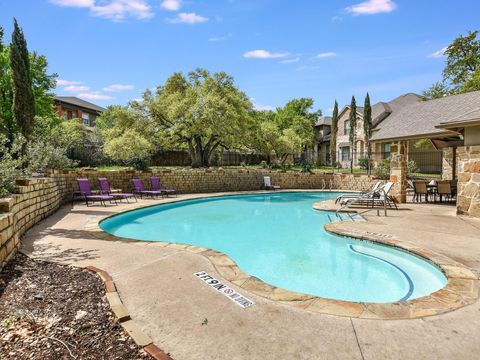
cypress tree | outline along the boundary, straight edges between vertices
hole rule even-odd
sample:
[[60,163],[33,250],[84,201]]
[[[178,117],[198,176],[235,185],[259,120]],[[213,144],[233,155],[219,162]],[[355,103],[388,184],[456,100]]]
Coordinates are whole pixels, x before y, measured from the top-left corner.
[[357,116],[356,111],[357,113],[356,101],[354,96],[352,96],[352,100],[351,101],[349,118],[350,128],[349,140],[351,148],[351,156],[350,163],[351,173],[353,173],[353,167],[355,151],[356,139]]
[[332,167],[332,169],[335,165],[337,160],[336,157],[337,134],[338,130],[338,103],[336,99],[335,102],[332,117],[331,131],[330,140],[330,159]]
[[32,131],[35,114],[35,106],[30,69],[29,53],[22,29],[18,25],[16,19],[14,19],[14,30],[12,34],[12,39],[10,47],[10,59],[12,74],[13,103],[12,108],[13,117],[21,132],[28,141]]
[[368,173],[370,174],[371,157],[372,153],[371,144],[370,140],[372,133],[372,111],[370,102],[370,98],[368,92],[367,92],[364,105],[363,126],[364,127],[365,141],[368,163]]

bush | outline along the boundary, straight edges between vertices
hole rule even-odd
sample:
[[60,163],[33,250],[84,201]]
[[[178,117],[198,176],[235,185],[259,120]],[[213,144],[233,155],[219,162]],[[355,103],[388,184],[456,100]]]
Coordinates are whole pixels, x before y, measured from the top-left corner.
[[152,145],[146,138],[134,130],[130,129],[125,131],[123,135],[107,140],[104,149],[106,154],[114,160],[122,162],[137,169],[144,169],[148,167],[148,163],[152,154]]
[[389,158],[388,159],[384,159],[374,168],[373,173],[376,177],[384,179],[388,179],[390,176],[390,168],[391,162]]
[[269,169],[269,167],[268,163],[264,160],[263,159],[260,163],[260,166],[264,169]]
[[67,157],[67,148],[63,147],[57,147],[49,143],[41,141],[31,142],[27,147],[27,151],[28,169],[29,173],[38,172],[43,172],[48,169],[61,169],[70,168],[76,166],[78,163]]
[[301,171],[304,172],[309,172],[311,173],[314,167],[313,163],[312,163],[308,161],[302,161],[300,165],[301,165]]
[[21,150],[24,140],[20,138],[15,139],[9,148],[8,144],[8,140],[4,135],[0,134],[0,198],[11,194],[15,189],[15,180],[25,176],[25,171],[23,170],[24,160],[21,154]]
[[408,175],[413,174],[419,172],[419,169],[415,161],[414,160],[410,160],[407,165]]
[[358,163],[361,169],[366,170],[368,170],[370,164],[370,168],[373,168],[373,163],[372,159],[370,159],[366,157],[361,157],[363,158],[359,158]]

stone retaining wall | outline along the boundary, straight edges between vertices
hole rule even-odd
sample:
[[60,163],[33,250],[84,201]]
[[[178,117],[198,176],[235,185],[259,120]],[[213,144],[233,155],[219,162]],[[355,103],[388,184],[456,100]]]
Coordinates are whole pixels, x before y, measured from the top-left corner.
[[476,217],[480,217],[480,146],[467,146],[457,148],[458,164],[458,168],[457,213]]
[[2,268],[8,259],[20,245],[20,238],[23,233],[44,218],[57,210],[62,201],[61,193],[55,179],[49,178],[43,178],[39,179],[27,179],[17,181],[17,193],[8,198],[0,199],[0,268]]
[[17,193],[8,198],[0,199],[0,268],[4,265],[6,261],[20,245],[20,238],[23,233],[44,218],[57,210],[63,202],[71,201],[73,193],[77,190],[76,178],[89,178],[93,190],[98,189],[97,178],[106,177],[113,188],[131,191],[130,181],[134,178],[141,178],[148,189],[151,175],[156,175],[160,177],[163,186],[176,189],[180,193],[199,193],[259,190],[263,188],[263,176],[271,176],[273,184],[279,185],[284,189],[318,189],[329,188],[345,190],[364,190],[370,188],[375,180],[371,177],[362,175],[328,174],[317,174],[286,172],[276,172],[258,170],[184,169],[180,170],[164,170],[142,171],[125,170],[113,171],[56,171],[49,173],[47,178],[26,179],[17,181]]
[[280,172],[261,170],[184,169],[176,170],[158,170],[140,171],[128,170],[106,171],[58,172],[49,175],[57,180],[63,198],[68,200],[77,189],[76,178],[88,178],[93,189],[98,189],[98,177],[105,177],[109,180],[111,187],[125,191],[131,191],[131,178],[141,178],[148,189],[151,176],[159,176],[163,187],[176,189],[178,193],[205,193],[231,191],[253,191],[263,189],[263,176],[270,176],[273,184],[278,185],[285,189],[318,189],[329,188],[345,190],[364,190],[370,188],[375,180],[371,176],[359,175],[320,173]]

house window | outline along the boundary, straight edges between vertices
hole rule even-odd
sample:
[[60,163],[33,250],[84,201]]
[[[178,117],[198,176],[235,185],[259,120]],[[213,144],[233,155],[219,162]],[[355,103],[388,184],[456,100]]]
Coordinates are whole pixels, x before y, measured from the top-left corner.
[[349,135],[350,133],[350,122],[351,121],[347,120],[345,121],[344,122],[344,135]]
[[82,120],[84,125],[87,126],[91,126],[90,119],[90,117],[88,113],[83,112],[82,115]]
[[341,152],[342,157],[342,161],[349,161],[350,159],[350,147],[348,146],[346,147],[342,147]]
[[382,157],[383,159],[387,159],[391,157],[391,145],[390,143],[386,143],[382,145]]

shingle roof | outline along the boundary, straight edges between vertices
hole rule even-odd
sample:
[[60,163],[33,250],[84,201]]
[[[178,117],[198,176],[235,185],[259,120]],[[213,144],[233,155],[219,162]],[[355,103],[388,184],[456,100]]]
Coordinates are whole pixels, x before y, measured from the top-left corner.
[[315,126],[319,126],[326,125],[331,126],[332,122],[332,117],[328,116],[324,116],[320,118],[319,118],[315,125]]
[[106,110],[105,108],[99,106],[76,97],[70,96],[55,96],[55,100],[63,102],[69,104],[87,109],[93,110],[98,112],[102,112]]
[[431,136],[437,135],[446,132],[435,127],[441,123],[448,122],[473,112],[480,111],[480,91],[463,94],[456,95],[428,101],[415,102],[405,101],[399,98],[392,106],[392,102],[388,103],[392,108],[393,112],[375,128],[376,131],[372,137],[373,141],[384,140],[389,140],[412,137]]

